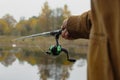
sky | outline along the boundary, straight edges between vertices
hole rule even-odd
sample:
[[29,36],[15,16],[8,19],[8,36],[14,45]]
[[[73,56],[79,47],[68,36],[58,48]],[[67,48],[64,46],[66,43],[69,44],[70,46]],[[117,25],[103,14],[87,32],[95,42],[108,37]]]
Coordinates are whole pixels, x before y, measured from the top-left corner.
[[45,2],[47,1],[51,9],[55,9],[59,7],[64,8],[62,7],[66,4],[68,5],[68,9],[70,10],[72,15],[79,15],[86,11],[88,11],[90,8],[90,0],[0,0],[0,18],[2,18],[5,14],[9,14],[13,16],[17,21],[19,21],[20,17],[25,17],[25,19],[29,19],[27,18],[34,16],[38,16],[40,14],[41,10],[42,7]]

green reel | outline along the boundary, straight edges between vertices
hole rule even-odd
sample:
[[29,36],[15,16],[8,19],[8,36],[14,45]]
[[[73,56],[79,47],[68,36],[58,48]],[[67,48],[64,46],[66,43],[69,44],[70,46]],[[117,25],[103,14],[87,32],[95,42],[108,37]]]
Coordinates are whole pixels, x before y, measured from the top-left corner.
[[58,41],[59,37],[60,33],[61,35],[61,31],[55,35],[56,43],[56,45],[54,45],[50,46],[49,51],[45,53],[47,53],[49,55],[56,56],[60,55],[61,51],[62,52],[66,53],[67,57],[67,60],[71,62],[75,62],[77,60],[73,59],[70,59],[69,56],[68,51],[64,48],[61,47],[61,44],[60,46]]
[[52,45],[52,47],[51,45],[49,49],[50,53],[48,54],[55,56],[59,55],[61,53],[62,49],[61,45],[56,46]]

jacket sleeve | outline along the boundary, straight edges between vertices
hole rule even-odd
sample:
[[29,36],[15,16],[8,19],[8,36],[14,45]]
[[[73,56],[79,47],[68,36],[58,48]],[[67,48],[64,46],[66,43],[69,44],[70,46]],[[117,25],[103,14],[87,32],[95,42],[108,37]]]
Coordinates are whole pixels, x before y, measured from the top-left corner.
[[81,38],[88,39],[89,39],[90,30],[92,25],[91,22],[91,11],[88,11],[82,14],[83,15],[75,16],[71,16],[68,18],[67,25],[67,29],[70,35],[70,37],[74,38],[75,39]]

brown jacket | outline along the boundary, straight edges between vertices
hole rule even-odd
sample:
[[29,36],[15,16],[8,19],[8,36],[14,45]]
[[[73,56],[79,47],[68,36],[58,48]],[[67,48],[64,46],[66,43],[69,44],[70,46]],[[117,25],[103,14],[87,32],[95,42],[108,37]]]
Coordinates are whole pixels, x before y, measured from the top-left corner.
[[68,31],[72,37],[77,38],[83,38],[90,39],[89,45],[88,56],[88,80],[120,80],[120,0],[92,0],[91,3],[91,11],[86,12],[79,16],[71,16],[68,20],[67,27]]

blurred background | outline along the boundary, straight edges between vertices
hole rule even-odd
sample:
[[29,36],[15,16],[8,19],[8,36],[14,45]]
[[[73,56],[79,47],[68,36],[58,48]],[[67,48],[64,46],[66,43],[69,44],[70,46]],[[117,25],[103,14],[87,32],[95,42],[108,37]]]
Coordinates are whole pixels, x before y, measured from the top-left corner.
[[37,37],[33,39],[27,39],[23,41],[22,40],[14,42],[11,40],[16,39],[16,38],[33,34],[38,33],[60,29],[61,23],[62,25],[63,20],[72,15],[79,15],[86,11],[90,10],[90,1],[88,0],[36,0],[0,0],[0,80],[87,80],[87,75],[86,71],[87,71],[86,65],[87,67],[86,55],[88,47],[88,40],[83,39],[79,39],[70,41],[64,39],[60,37],[60,44],[69,51],[69,56],[78,60],[74,63],[69,62],[66,60],[66,56],[63,52],[57,57],[47,56],[49,55],[44,54],[48,49],[50,45],[51,45],[55,44],[55,40],[54,37]]

